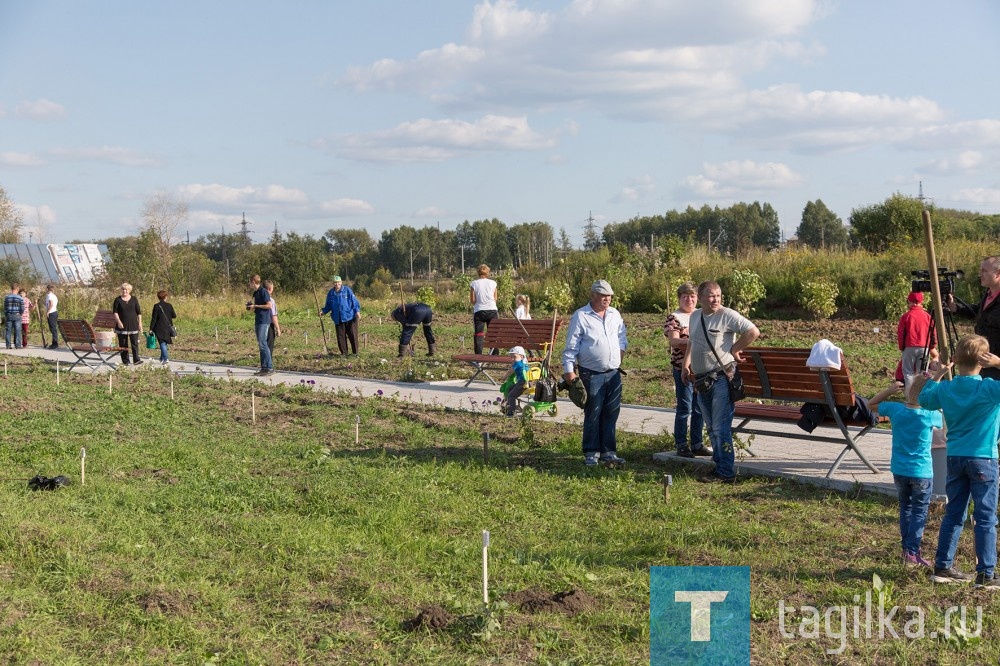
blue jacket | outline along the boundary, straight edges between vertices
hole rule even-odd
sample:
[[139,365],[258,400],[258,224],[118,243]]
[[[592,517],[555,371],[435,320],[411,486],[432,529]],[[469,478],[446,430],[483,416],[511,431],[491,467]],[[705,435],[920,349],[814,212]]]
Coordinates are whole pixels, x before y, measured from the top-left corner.
[[335,324],[345,323],[354,319],[360,311],[360,303],[351,289],[346,285],[342,285],[339,292],[332,289],[328,292],[325,304],[322,310],[321,314],[325,314],[330,313],[332,319]]

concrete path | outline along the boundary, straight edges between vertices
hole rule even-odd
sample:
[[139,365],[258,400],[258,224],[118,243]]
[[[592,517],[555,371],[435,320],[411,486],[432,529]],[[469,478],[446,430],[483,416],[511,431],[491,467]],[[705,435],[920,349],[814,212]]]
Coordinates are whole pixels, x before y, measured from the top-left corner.
[[[859,446],[874,465],[881,470],[879,474],[872,473],[853,452],[848,454],[832,478],[826,479],[826,473],[843,448],[841,445],[811,440],[793,424],[777,424],[771,429],[804,436],[791,438],[756,436],[751,447],[756,457],[745,456],[737,465],[740,472],[787,478],[839,490],[851,490],[858,487],[887,494],[895,494],[892,474],[888,471],[891,451],[891,432],[886,430],[873,431],[864,438]],[[496,413],[498,408],[490,403],[500,396],[498,387],[477,383],[465,389],[463,380],[420,383],[390,382],[329,375],[279,371],[266,378],[254,377],[255,368],[171,360],[168,367],[172,372],[182,374],[201,373],[218,378],[255,379],[262,382],[294,385],[312,380],[317,388],[349,391],[367,397],[376,395],[395,396],[402,401],[480,412]],[[624,404],[617,427],[626,431],[656,435],[672,433],[674,417],[673,409]],[[70,350],[30,347],[18,350],[1,350],[8,356],[40,357],[67,367],[75,360]],[[580,425],[583,413],[566,398],[558,402],[559,413],[557,417],[539,416],[535,418]],[[711,459],[684,460],[666,452],[653,455],[656,460],[674,460],[709,467]],[[155,359],[147,359],[143,366],[122,368],[121,371],[140,371],[161,366]],[[820,428],[827,435],[839,435],[837,430]],[[91,372],[79,366],[75,372]],[[620,452],[627,458],[628,450]]]

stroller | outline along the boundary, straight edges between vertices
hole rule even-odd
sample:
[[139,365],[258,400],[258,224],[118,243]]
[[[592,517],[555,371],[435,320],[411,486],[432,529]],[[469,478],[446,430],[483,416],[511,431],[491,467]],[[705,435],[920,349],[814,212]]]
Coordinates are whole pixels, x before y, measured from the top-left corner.
[[[521,410],[523,419],[531,419],[535,413],[545,413],[553,418],[558,414],[556,381],[552,377],[550,365],[551,353],[554,343],[555,331],[558,313],[553,311],[552,332],[549,340],[538,345],[544,352],[542,361],[528,362],[529,370],[524,394],[518,400],[518,406]],[[516,383],[516,378],[512,376],[506,380],[500,388],[504,398],[501,404],[501,409],[506,411],[507,403],[507,395],[510,389]],[[525,399],[524,395],[533,395],[533,399]]]
[[[556,383],[549,375],[546,362],[528,362],[528,380],[524,394],[516,400],[524,419],[532,418],[535,413],[545,413],[553,417],[558,415],[558,407],[556,403]],[[508,401],[507,396],[517,379],[512,376],[501,385],[500,390],[504,397],[500,406],[502,411],[506,411]],[[532,395],[534,399],[526,399],[526,395]]]

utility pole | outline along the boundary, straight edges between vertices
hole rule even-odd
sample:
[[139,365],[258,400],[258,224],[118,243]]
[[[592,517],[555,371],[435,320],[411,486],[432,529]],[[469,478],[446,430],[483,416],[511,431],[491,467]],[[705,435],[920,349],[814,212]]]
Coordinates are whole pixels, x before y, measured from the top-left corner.
[[461,271],[464,276],[465,271],[464,262],[464,245],[460,245],[461,255]]
[[241,227],[241,231],[242,239],[245,244],[249,244],[250,241],[249,236],[249,230],[248,228],[250,224],[246,219],[244,211],[242,218]]
[[410,277],[411,287],[413,286],[414,282],[413,259],[413,249],[411,246],[410,251]]

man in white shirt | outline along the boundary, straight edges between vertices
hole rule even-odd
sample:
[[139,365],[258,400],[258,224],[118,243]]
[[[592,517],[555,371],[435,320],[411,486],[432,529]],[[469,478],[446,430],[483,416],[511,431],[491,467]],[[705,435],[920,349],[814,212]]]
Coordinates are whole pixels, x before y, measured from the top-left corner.
[[587,400],[584,407],[584,419],[582,444],[585,465],[592,466],[599,462],[619,464],[626,462],[617,455],[616,438],[616,426],[621,406],[622,384],[620,366],[627,344],[625,325],[618,310],[610,306],[613,291],[609,283],[598,279],[592,284],[590,303],[574,312],[567,330],[566,346],[562,355],[565,383],[570,384],[579,376],[587,389]]
[[52,341],[48,348],[55,349],[59,348],[58,339],[58,298],[54,292],[54,286],[50,284],[46,286],[47,291],[44,302],[48,325],[50,329]]

